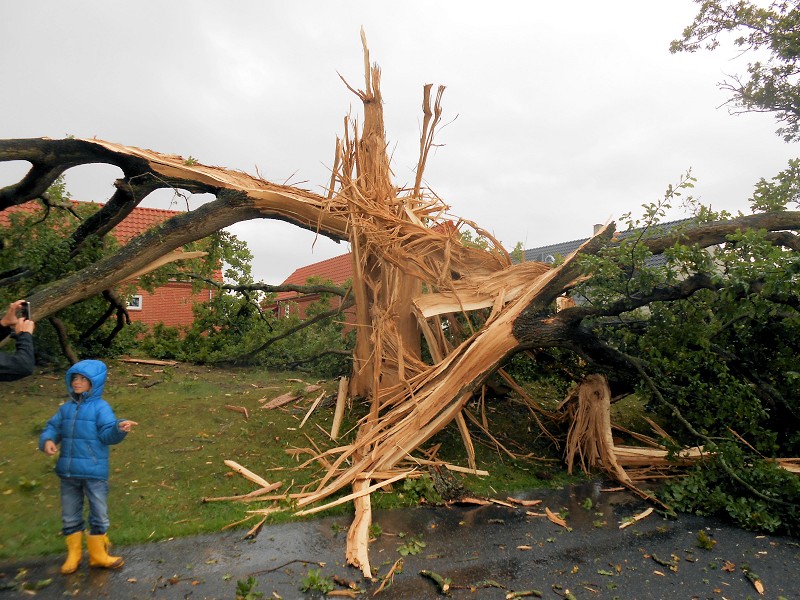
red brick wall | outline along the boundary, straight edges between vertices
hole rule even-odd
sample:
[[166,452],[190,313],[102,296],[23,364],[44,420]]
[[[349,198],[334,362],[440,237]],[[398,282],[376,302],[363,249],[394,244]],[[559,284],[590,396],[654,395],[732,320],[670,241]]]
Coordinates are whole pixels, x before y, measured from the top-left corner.
[[169,326],[190,325],[193,321],[192,307],[194,303],[208,302],[213,292],[207,289],[192,295],[190,283],[178,282],[170,282],[151,293],[141,290],[137,290],[136,294],[141,296],[141,310],[128,309],[132,321],[141,322],[150,326],[159,323]]

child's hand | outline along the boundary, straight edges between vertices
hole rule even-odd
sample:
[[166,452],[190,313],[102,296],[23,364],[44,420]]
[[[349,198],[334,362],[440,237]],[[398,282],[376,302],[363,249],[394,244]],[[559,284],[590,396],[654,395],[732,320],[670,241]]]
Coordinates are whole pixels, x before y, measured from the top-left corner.
[[57,453],[57,446],[52,440],[48,440],[44,442],[43,450],[46,455],[51,456]]
[[118,427],[120,431],[129,432],[131,431],[133,426],[137,426],[139,423],[129,420],[124,420],[119,422]]

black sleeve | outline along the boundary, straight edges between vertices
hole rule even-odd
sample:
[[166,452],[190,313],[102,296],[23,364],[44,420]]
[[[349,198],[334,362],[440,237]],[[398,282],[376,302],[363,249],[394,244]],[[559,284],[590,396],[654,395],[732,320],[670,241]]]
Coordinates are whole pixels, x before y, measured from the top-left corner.
[[16,350],[13,355],[5,352],[0,352],[0,381],[12,381],[32,374],[35,366],[33,340],[31,333],[24,332],[15,336],[16,346]]

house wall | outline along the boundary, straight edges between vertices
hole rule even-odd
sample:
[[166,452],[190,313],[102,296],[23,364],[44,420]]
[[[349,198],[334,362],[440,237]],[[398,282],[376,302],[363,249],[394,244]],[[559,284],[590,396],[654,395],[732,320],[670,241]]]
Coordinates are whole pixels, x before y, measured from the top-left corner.
[[191,307],[196,303],[208,302],[212,297],[213,290],[208,289],[192,294],[191,284],[183,282],[169,282],[156,289],[152,294],[143,290],[137,290],[136,295],[140,297],[139,308],[129,305],[128,310],[131,320],[151,326],[160,323],[168,326],[191,325],[194,318]]

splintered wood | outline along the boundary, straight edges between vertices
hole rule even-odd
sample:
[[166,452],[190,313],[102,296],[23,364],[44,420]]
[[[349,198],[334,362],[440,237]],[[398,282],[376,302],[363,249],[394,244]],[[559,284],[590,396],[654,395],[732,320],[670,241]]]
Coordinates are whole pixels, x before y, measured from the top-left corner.
[[[613,235],[613,225],[606,226],[556,267],[531,261],[514,264],[500,243],[474,223],[449,217],[448,208],[436,195],[421,186],[425,165],[441,115],[442,86],[433,98],[430,84],[423,90],[423,119],[415,184],[412,189],[400,189],[392,183],[383,118],[379,68],[369,63],[369,52],[362,32],[365,70],[364,89],[348,88],[362,100],[364,113],[363,127],[347,120],[343,139],[337,140],[330,185],[324,202],[310,193],[220,172],[212,168],[181,165],[168,160],[159,164],[175,177],[188,170],[246,193],[263,210],[273,209],[294,223],[304,223],[313,214],[321,234],[346,237],[350,242],[356,338],[351,377],[340,382],[330,439],[339,440],[344,408],[349,398],[366,398],[368,413],[359,421],[353,441],[327,450],[293,448],[294,455],[311,454],[306,464],[321,464],[326,471],[312,486],[292,495],[300,514],[310,514],[352,500],[355,516],[347,537],[346,561],[371,577],[368,546],[371,517],[371,492],[418,475],[424,463],[413,455],[433,436],[454,421],[462,437],[469,463],[463,470],[478,473],[466,419],[476,420],[465,408],[470,399],[513,353],[521,350],[516,329],[526,316],[546,312],[557,302],[566,313],[571,303],[563,294],[585,278],[578,267],[581,254],[597,252]],[[567,445],[567,460],[570,470],[578,463],[583,469],[602,468],[630,488],[634,479],[623,467],[668,458],[614,446],[609,415],[610,395],[604,376],[588,376],[567,404],[573,419]],[[264,404],[266,410],[297,400],[297,394],[285,394]],[[523,396],[534,417],[554,418]],[[464,233],[475,232],[482,244],[466,243]],[[431,360],[423,360],[421,339],[425,340]],[[285,209],[290,196],[295,210],[290,216]],[[249,478],[254,475],[242,468],[231,467]],[[321,396],[308,411],[301,426],[317,406]],[[555,441],[541,421],[538,427]],[[695,454],[687,452],[681,460],[692,460]],[[253,479],[263,490],[269,483]],[[349,485],[351,494],[341,493]]]
[[[569,393],[560,408],[567,413],[570,423],[565,454],[565,458],[570,474],[577,459],[583,471],[589,473],[594,469],[600,469],[633,491],[651,499],[652,497],[638,489],[633,483],[675,476],[702,459],[707,454],[702,446],[683,448],[672,453],[647,436],[625,431],[649,446],[632,446],[615,444],[612,435],[610,391],[606,377],[599,375],[589,375]],[[800,473],[800,458],[779,458],[773,460],[777,465],[791,472]],[[668,434],[654,422],[647,420],[657,435],[665,439],[669,438]]]
[[574,409],[567,438],[566,459],[568,470],[571,474],[576,455],[584,471],[588,472],[592,469],[599,467],[609,472],[617,479],[625,483],[630,483],[630,479],[617,462],[611,430],[610,413],[610,404],[611,394],[607,379],[601,375],[589,375],[565,401],[569,403],[576,396],[578,401],[570,404]]
[[[423,96],[423,120],[416,184],[412,190],[400,190],[392,182],[384,130],[379,68],[369,64],[369,52],[362,34],[366,69],[363,91],[349,87],[363,102],[364,120],[361,132],[355,124],[347,127],[343,140],[338,140],[326,210],[345,220],[353,265],[352,291],[355,302],[356,337],[351,378],[340,385],[331,439],[337,439],[346,396],[368,398],[369,410],[359,423],[353,443],[318,453],[314,460],[327,468],[314,488],[297,495],[298,514],[310,514],[349,500],[354,502],[355,517],[347,539],[347,561],[369,577],[368,533],[371,522],[370,493],[405,478],[419,476],[418,467],[404,467],[417,460],[412,454],[434,435],[453,422],[458,426],[468,457],[468,471],[478,473],[464,411],[467,402],[519,344],[513,330],[515,322],[525,310],[543,310],[582,278],[575,264],[579,255],[595,243],[592,239],[555,268],[534,261],[514,265],[502,244],[472,222],[449,218],[443,201],[421,188],[422,175],[441,112],[442,86],[433,100],[432,86],[425,86]],[[485,241],[485,248],[463,242],[465,227]],[[264,405],[270,409],[296,399],[287,394]],[[322,502],[350,485],[353,492],[327,504]],[[421,337],[425,338],[432,360],[426,363],[422,358]],[[475,320],[463,319],[467,312],[478,313]],[[330,226],[331,218],[319,220]],[[610,229],[597,235],[610,235]]]

